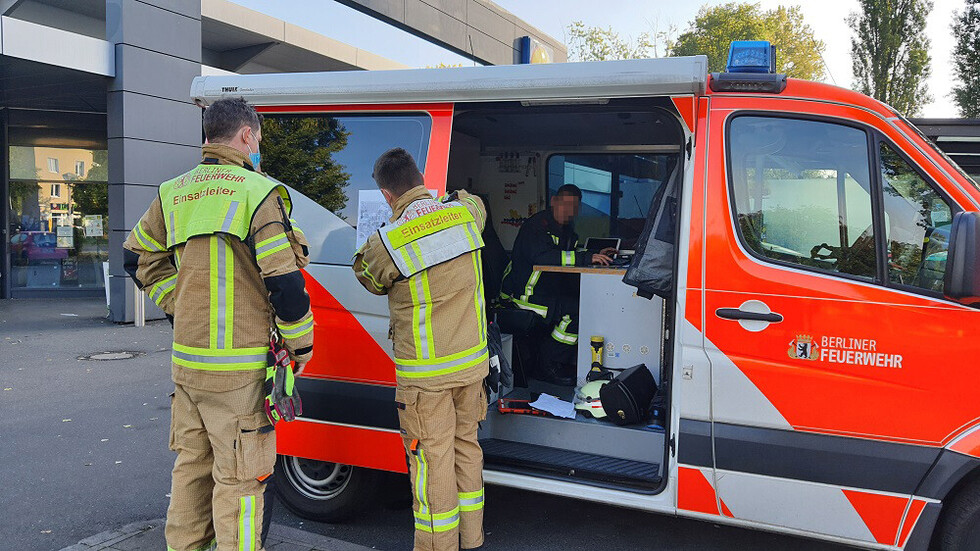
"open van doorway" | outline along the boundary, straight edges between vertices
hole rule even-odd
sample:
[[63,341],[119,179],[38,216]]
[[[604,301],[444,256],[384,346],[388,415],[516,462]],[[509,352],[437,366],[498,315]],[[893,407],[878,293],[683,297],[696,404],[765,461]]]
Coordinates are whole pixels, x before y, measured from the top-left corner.
[[[639,262],[658,213],[667,201],[676,210],[685,138],[676,112],[668,97],[640,100],[615,100],[586,105],[535,105],[530,102],[456,105],[450,149],[447,194],[459,188],[482,197],[489,211],[483,258],[488,319],[501,335],[503,364],[511,366],[510,374],[506,370],[479,434],[487,469],[562,480],[648,494],[660,492],[665,487],[673,318],[671,297],[652,296],[623,281],[628,268]],[[577,215],[564,227],[574,238],[560,245],[564,261],[528,265],[519,237],[525,224],[554,223],[553,208],[556,194],[572,184],[580,195]],[[600,389],[635,365],[650,373],[649,382],[630,388],[642,416],[626,424],[601,406]],[[542,294],[512,292],[501,281],[523,270],[521,289],[549,286],[574,303],[575,326],[545,312],[556,304],[538,304],[529,299]],[[573,348],[565,378],[551,377],[545,367],[554,357],[549,339],[560,339]],[[583,260],[610,248],[611,265],[595,265]],[[676,274],[676,253],[666,268]],[[603,366],[593,371],[594,360]],[[676,225],[676,212],[668,220]],[[559,236],[549,234],[558,246]]]

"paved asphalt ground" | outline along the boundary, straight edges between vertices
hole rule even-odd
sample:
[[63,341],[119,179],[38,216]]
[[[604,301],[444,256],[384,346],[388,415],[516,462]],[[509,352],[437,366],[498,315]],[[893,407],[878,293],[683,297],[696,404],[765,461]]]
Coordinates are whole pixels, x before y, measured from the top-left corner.
[[[105,306],[96,300],[0,300],[0,462],[4,472],[0,487],[0,549],[58,550],[103,531],[165,516],[173,455],[167,448],[170,382],[169,370],[170,324],[152,321],[142,328],[112,324],[104,320]],[[600,548],[604,551],[647,549],[743,551],[760,550],[828,551],[845,548],[807,540],[726,527],[491,486],[487,491],[487,550],[563,550]],[[365,546],[394,551],[411,549],[411,511],[405,507],[378,506],[349,524],[333,525],[303,521],[279,507],[275,522]],[[79,356],[112,351],[133,351],[143,354],[133,359],[110,361],[84,361]],[[394,485],[388,492],[399,494],[405,488]]]

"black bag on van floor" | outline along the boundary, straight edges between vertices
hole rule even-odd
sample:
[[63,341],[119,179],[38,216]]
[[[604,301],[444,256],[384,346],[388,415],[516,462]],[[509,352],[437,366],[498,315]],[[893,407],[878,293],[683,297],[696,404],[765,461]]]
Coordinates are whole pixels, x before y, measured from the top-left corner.
[[622,372],[613,380],[601,387],[600,392],[600,401],[608,419],[619,425],[626,425],[646,422],[649,411],[649,406],[657,390],[657,386],[653,376],[644,363],[627,369]]

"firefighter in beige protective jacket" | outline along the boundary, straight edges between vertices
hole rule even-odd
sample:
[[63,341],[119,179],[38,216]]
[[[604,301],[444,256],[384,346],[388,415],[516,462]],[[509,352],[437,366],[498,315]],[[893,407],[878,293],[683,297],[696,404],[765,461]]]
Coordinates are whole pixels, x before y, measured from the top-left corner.
[[165,532],[169,551],[223,550],[261,550],[272,510],[266,499],[276,456],[275,436],[263,406],[271,327],[276,326],[299,370],[311,358],[313,339],[310,304],[300,269],[308,262],[305,239],[288,216],[290,205],[287,190],[256,172],[260,122],[258,115],[243,99],[217,101],[205,111],[204,129],[210,145],[204,145],[202,165],[160,186],[159,194],[125,241],[127,271],[174,323],[172,374],[176,389],[172,401],[170,448],[178,453],[173,469],[172,490]]
[[422,177],[412,157],[401,148],[384,153],[375,165],[374,177],[394,213],[389,223],[372,235],[356,255],[353,268],[359,281],[372,293],[388,295],[397,384],[396,399],[403,441],[409,460],[414,499],[415,550],[438,551],[475,548],[483,544],[483,454],[477,440],[478,423],[485,418],[487,405],[483,381],[488,372],[489,359],[480,249],[486,212],[480,199],[463,191],[438,201],[422,185]]

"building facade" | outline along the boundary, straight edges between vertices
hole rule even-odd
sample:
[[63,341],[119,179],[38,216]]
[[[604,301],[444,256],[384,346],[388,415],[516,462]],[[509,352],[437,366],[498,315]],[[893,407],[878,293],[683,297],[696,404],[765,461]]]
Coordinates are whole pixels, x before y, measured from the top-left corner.
[[[106,296],[111,319],[118,322],[133,321],[135,289],[122,268],[122,243],[156,193],[161,182],[192,167],[200,160],[201,110],[189,101],[190,82],[200,74],[398,69],[406,66],[278,19],[245,8],[229,0],[0,0],[0,149],[3,171],[0,181],[0,298]],[[485,0],[346,0],[341,3],[481,63],[516,63],[529,56],[526,44],[535,44],[536,59],[543,55],[564,62],[565,46]],[[147,300],[148,318],[163,317]]]

